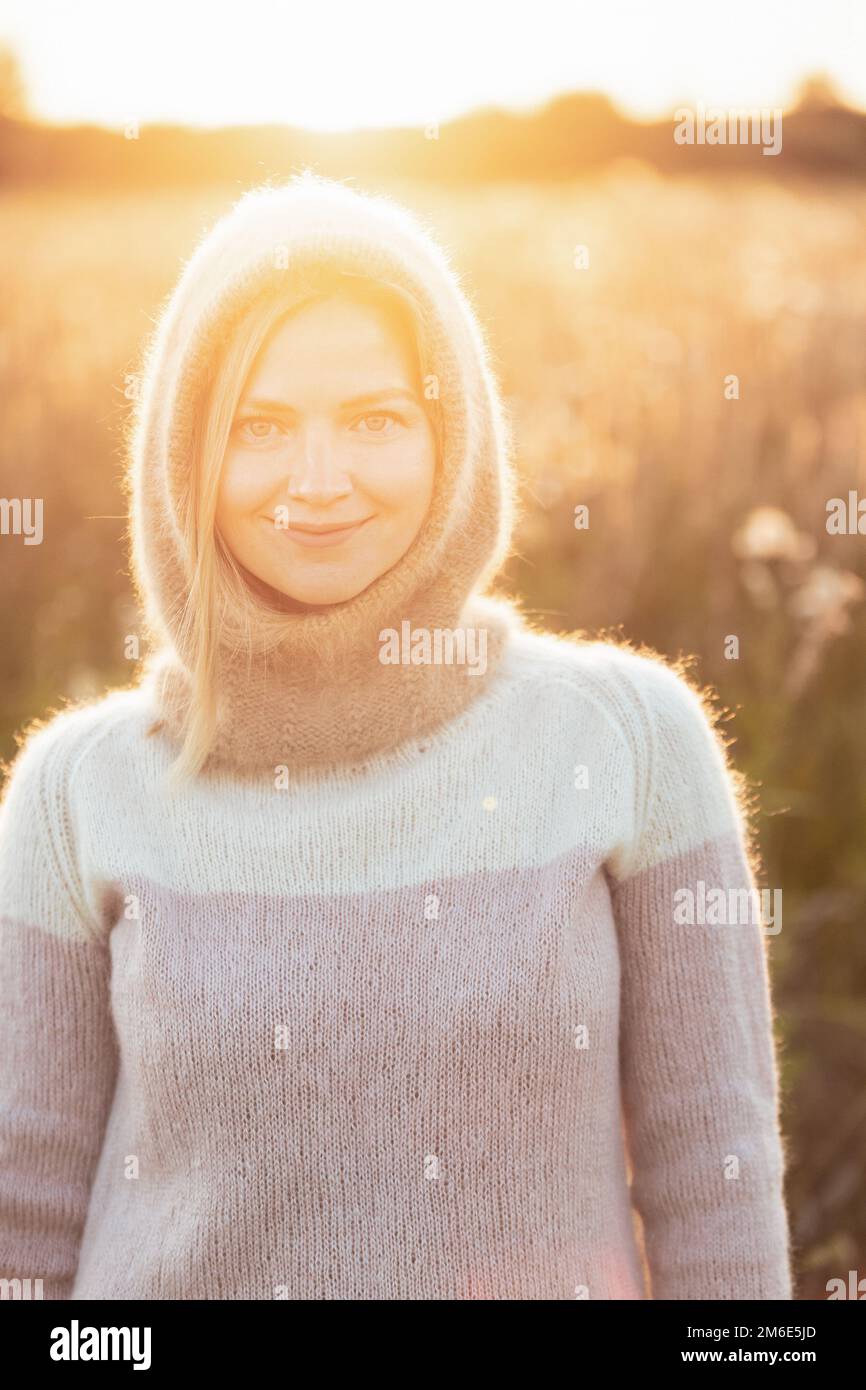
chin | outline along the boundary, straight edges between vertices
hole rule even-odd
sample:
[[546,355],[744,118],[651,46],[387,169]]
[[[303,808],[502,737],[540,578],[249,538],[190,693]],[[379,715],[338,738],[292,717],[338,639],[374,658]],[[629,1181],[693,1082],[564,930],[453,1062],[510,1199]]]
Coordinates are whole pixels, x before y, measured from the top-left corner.
[[[347,579],[324,582],[321,576],[307,583],[300,579],[287,585],[284,580],[278,591],[285,602],[307,608],[323,608],[350,601],[362,592],[376,578],[375,574],[372,579],[364,578]],[[270,586],[274,590],[273,581]]]
[[240,565],[245,581],[252,591],[264,598],[272,607],[286,611],[295,611],[321,609],[351,601],[372,584],[383,571],[350,575],[299,574],[288,579],[286,575],[277,571],[269,574],[263,570],[256,574],[246,566]]
[[289,601],[308,608],[323,608],[350,601],[363,591],[368,585],[359,586],[337,586],[325,589],[317,587],[308,588],[301,586],[285,593],[284,597]]
[[282,576],[254,572],[240,564],[240,569],[246,584],[252,593],[265,600],[272,609],[293,612],[326,607],[347,601],[361,591],[361,587],[349,585],[298,584],[287,588]]

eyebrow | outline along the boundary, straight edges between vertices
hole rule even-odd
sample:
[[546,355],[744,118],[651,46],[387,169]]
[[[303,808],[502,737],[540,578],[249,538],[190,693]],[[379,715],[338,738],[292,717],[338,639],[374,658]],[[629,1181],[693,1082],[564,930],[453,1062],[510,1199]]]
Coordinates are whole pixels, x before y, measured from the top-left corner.
[[[341,402],[341,409],[355,408],[375,404],[385,400],[403,399],[414,404],[418,403],[417,395],[404,387],[392,387],[361,394]],[[293,409],[289,402],[273,399],[257,397],[241,401],[241,408],[268,411],[284,411]]]

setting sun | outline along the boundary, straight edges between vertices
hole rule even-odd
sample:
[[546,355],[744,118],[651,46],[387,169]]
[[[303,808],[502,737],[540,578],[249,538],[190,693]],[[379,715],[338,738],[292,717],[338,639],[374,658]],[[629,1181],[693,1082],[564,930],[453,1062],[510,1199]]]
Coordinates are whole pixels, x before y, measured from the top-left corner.
[[394,125],[426,125],[487,104],[530,107],[566,89],[604,90],[630,115],[662,116],[681,101],[767,106],[786,105],[806,72],[827,71],[848,101],[866,106],[866,8],[850,3],[730,2],[713,14],[669,0],[648,5],[620,0],[541,0],[523,9],[445,0],[421,8],[386,0],[359,5],[316,3],[308,6],[253,0],[243,5],[243,24],[206,5],[156,0],[134,15],[108,0],[71,7],[34,5],[31,0],[6,0],[0,35],[19,51],[36,114],[56,122],[89,121],[120,128],[132,121],[227,125],[276,122],[328,130]]

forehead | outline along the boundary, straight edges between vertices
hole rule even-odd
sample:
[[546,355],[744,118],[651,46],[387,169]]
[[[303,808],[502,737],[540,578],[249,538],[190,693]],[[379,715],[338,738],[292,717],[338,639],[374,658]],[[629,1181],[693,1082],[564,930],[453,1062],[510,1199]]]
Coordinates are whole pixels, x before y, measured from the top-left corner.
[[418,367],[416,351],[407,319],[388,305],[335,295],[303,305],[276,324],[267,337],[250,374],[249,385],[258,388],[289,376],[297,384],[317,382],[323,389],[339,378],[350,378],[354,383],[362,377],[377,378],[385,371],[393,381],[413,385]]

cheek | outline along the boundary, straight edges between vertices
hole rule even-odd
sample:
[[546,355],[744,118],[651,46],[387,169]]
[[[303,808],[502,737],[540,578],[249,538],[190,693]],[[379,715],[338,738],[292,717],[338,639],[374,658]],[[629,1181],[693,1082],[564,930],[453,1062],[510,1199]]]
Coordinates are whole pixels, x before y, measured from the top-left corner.
[[220,480],[217,502],[217,515],[224,523],[243,519],[252,511],[256,510],[268,496],[267,471],[258,466],[259,460],[253,461],[235,454],[227,456]]
[[396,451],[393,459],[378,462],[366,470],[365,489],[392,517],[403,522],[425,515],[432,495],[435,470],[435,458],[431,448],[420,446],[410,450]]

